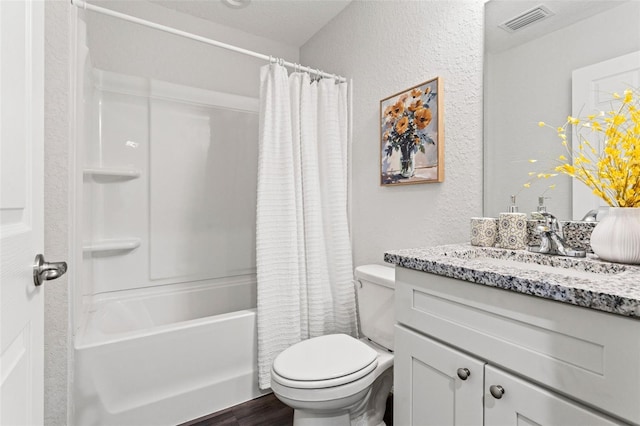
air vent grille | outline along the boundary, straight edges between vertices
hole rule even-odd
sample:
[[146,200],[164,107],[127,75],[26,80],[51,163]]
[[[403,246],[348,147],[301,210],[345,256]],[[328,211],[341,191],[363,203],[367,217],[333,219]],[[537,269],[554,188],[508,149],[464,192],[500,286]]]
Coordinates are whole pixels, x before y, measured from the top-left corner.
[[534,23],[546,19],[554,14],[547,7],[540,5],[521,14],[501,24],[500,27],[509,32],[514,32]]

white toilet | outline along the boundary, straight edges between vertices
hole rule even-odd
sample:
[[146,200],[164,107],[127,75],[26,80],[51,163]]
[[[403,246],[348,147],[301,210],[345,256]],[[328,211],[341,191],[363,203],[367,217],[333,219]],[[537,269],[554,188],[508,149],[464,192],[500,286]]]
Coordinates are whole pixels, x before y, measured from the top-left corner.
[[384,425],[383,419],[387,398],[393,383],[393,359],[394,293],[394,268],[378,265],[363,265],[355,269],[358,308],[361,330],[364,337],[357,339],[344,334],[326,335],[305,340],[290,347],[278,355],[273,363],[271,371],[271,386],[274,393],[281,401],[294,409],[294,426],[347,426],[352,425],[373,426]]

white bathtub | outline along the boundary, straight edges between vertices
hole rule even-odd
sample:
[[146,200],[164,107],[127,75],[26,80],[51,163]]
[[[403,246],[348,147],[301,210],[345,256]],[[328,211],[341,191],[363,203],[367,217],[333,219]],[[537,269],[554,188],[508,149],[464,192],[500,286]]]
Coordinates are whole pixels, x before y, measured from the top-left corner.
[[117,300],[105,298],[92,306],[84,330],[80,332],[75,349],[74,415],[75,425],[175,425],[263,395],[257,387],[256,357],[255,280],[237,279],[222,285],[193,285],[147,291],[124,300]]

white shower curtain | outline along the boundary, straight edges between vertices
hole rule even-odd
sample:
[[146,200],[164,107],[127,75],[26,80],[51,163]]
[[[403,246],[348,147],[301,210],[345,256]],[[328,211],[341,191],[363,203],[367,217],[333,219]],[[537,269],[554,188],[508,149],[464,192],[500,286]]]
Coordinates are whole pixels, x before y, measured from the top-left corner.
[[270,387],[270,368],[275,357],[290,345],[305,339],[331,333],[345,333],[356,337],[357,331],[351,248],[349,234],[347,204],[347,173],[348,105],[346,83],[337,84],[331,78],[312,82],[307,73],[293,73],[290,77],[283,66],[271,64],[261,68],[259,161],[258,170],[257,226],[256,242],[258,293],[258,354],[259,386],[263,389]]

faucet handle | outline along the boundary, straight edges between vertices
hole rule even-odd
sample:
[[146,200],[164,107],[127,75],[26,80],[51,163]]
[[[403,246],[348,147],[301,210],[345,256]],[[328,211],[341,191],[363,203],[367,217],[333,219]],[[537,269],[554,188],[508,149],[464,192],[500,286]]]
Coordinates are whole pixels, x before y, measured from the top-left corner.
[[538,233],[543,233],[550,232],[551,230],[551,228],[547,225],[539,225],[535,228]]
[[550,229],[550,231],[562,236],[562,232],[560,224],[556,217],[550,213],[546,212],[541,212],[543,213],[539,213],[544,217],[545,222]]

